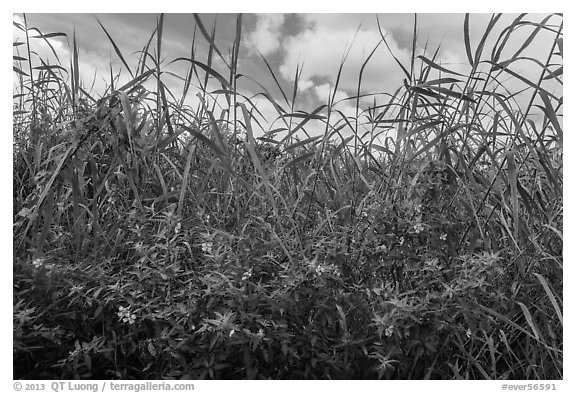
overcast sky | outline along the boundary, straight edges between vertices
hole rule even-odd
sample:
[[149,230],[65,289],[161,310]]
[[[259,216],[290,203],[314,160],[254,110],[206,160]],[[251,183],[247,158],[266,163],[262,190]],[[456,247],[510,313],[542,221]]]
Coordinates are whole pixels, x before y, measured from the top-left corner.
[[[359,72],[362,64],[381,39],[377,24],[377,19],[392,51],[404,65],[409,66],[415,14],[246,14],[243,17],[239,72],[255,79],[263,85],[279,100],[280,94],[269,71],[257,52],[264,55],[284,89],[291,91],[297,65],[302,67],[298,109],[311,110],[326,102],[330,90],[334,84],[342,57],[350,47],[336,99],[356,95]],[[138,61],[138,52],[144,48],[156,25],[158,14],[27,14],[28,24],[39,28],[43,33],[63,32],[68,34],[68,41],[64,38],[55,38],[51,40],[63,63],[68,64],[72,37],[75,32],[80,51],[80,68],[84,85],[89,86],[96,75],[96,92],[108,83],[110,63],[116,72],[122,67],[120,61],[97,20],[101,22],[113,38],[133,69]],[[448,68],[466,73],[469,69],[463,37],[464,14],[418,14],[417,53],[430,57],[439,46],[438,60]],[[162,55],[165,69],[183,77],[186,73],[186,62],[168,64],[177,57],[189,57],[196,23],[192,14],[165,14]],[[403,73],[385,46],[381,43],[364,71],[362,86],[363,93],[391,93],[402,85]],[[234,38],[237,14],[199,14],[203,23],[210,30],[216,23],[216,43],[227,59]],[[554,35],[542,32],[526,50],[525,55],[545,61]],[[486,28],[491,14],[471,14],[470,25],[472,47],[475,48]],[[503,59],[519,48],[533,29],[526,27],[517,30],[510,41],[509,49],[503,53]],[[540,70],[532,62],[518,62],[515,70],[531,80],[538,79]],[[261,88],[247,79],[240,79],[239,90],[249,96],[261,92]],[[199,61],[205,62],[208,45],[204,39],[197,37],[196,50]],[[182,82],[166,74],[163,82],[176,93],[181,90]],[[497,25],[498,33],[518,15],[505,13]],[[37,40],[37,50],[43,57],[50,57],[50,51],[47,45]],[[355,103],[349,101],[339,104],[344,113],[352,114]],[[531,14],[524,19],[540,22],[545,15]],[[264,112],[273,113],[273,108],[258,98]],[[213,66],[227,78],[227,73],[221,63]],[[491,44],[499,34],[493,34],[486,46],[491,49]],[[123,71],[124,82],[130,79],[128,73]],[[21,15],[15,14],[14,20],[21,22]],[[14,40],[18,39],[19,32],[14,29]],[[555,16],[554,23],[560,23],[561,19]],[[517,90],[525,86],[516,85]]]

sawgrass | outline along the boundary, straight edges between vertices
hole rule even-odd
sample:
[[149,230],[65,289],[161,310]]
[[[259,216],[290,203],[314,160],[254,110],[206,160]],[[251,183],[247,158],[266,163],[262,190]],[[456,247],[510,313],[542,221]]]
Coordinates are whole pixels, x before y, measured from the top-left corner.
[[[253,99],[240,93],[236,82],[245,76],[239,69],[243,17],[237,17],[236,35],[230,49],[216,46],[216,27],[209,31],[198,14],[189,57],[168,61],[162,57],[164,15],[160,17],[134,68],[103,24],[99,24],[131,80],[120,87],[111,69],[105,94],[94,98],[80,79],[80,49],[72,36],[70,64],[48,64],[34,52],[34,41],[64,36],[63,32],[46,34],[28,25],[24,14],[24,25],[14,24],[26,34],[26,42],[15,42],[14,69],[20,83],[14,90],[13,132],[14,274],[14,378],[258,378],[559,379],[563,378],[562,253],[563,236],[562,161],[562,16],[550,14],[537,23],[521,15],[505,27],[494,14],[481,37],[470,38],[470,16],[463,18],[463,33],[470,73],[455,72],[437,60],[438,50],[417,54],[417,17],[409,65],[396,60],[407,81],[392,94],[375,94],[379,104],[363,106],[363,69],[382,43],[389,49],[385,34],[360,69],[353,119],[337,109],[335,100],[345,59],[341,63],[328,102],[307,112],[297,111],[300,68],[289,92],[263,56],[278,93],[273,94],[253,78],[278,115],[266,120]],[[551,39],[545,62],[523,56],[525,49],[542,33]],[[517,62],[532,62],[541,70],[538,80],[529,80],[513,70]],[[518,30],[529,31],[523,44],[507,58],[510,37]],[[170,63],[185,63],[189,69],[183,77],[162,69]],[[164,82],[169,75],[183,82],[179,97]],[[520,91],[505,90],[503,79],[517,79]],[[205,56],[196,52],[199,39],[209,44]],[[275,127],[260,136],[254,130],[269,123]],[[493,48],[485,47],[489,37],[497,37]],[[321,123],[324,134],[310,133]]]

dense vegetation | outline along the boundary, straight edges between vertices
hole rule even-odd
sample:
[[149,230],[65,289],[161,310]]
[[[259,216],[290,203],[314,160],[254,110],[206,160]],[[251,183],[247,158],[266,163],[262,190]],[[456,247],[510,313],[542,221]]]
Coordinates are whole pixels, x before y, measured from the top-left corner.
[[[270,67],[280,100],[262,86],[262,94],[277,109],[276,128],[256,138],[255,123],[265,124],[256,105],[238,90],[242,17],[232,48],[218,48],[212,32],[195,16],[198,36],[210,43],[208,53],[175,60],[189,65],[189,72],[181,78],[184,94],[179,98],[165,85],[161,59],[164,16],[160,18],[136,66],[130,69],[125,56],[102,25],[132,81],[122,86],[111,72],[108,90],[94,98],[79,79],[79,49],[73,36],[70,65],[51,64],[35,55],[34,43],[56,38],[63,33],[46,34],[26,24],[14,23],[26,36],[26,42],[14,42],[14,107],[13,116],[14,378],[231,379],[341,378],[452,379],[557,379],[563,377],[562,267],[563,263],[562,90],[562,15],[549,15],[536,24],[521,15],[504,27],[495,14],[481,37],[469,37],[469,16],[463,18],[463,36],[470,72],[466,75],[452,71],[433,55],[417,54],[416,19],[411,63],[398,62],[406,82],[391,94],[378,94],[380,105],[362,107],[362,73],[358,78],[357,116],[352,119],[334,109],[335,99],[310,112],[296,111],[298,70],[292,91],[284,91]],[[546,63],[525,57],[524,50],[542,33],[552,37]],[[512,71],[517,62],[530,62],[541,71],[537,81]],[[505,59],[510,39],[523,30],[526,41]],[[500,81],[515,78],[527,100],[517,100],[521,91],[506,91]],[[322,136],[307,134],[310,124],[325,124]],[[376,138],[391,127],[397,129],[397,137]],[[488,37],[498,37],[493,48],[484,47]]]

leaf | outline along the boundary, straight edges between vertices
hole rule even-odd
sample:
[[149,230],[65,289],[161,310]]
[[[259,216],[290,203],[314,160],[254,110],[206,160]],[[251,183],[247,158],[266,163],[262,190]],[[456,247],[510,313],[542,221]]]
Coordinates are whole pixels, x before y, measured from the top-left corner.
[[30,76],[27,73],[14,66],[13,67],[13,71],[24,76]]
[[528,309],[522,302],[518,301],[516,303],[520,306],[524,315],[526,320],[528,323],[534,334],[534,336],[537,341],[541,341],[540,336],[541,338],[541,335],[538,330]]
[[123,56],[121,51],[115,42],[102,23],[97,19],[98,24],[99,24],[104,31],[109,40],[113,46],[114,49],[116,53],[130,74],[133,79],[135,77],[134,76],[131,70]]
[[252,130],[251,123],[251,116],[247,109],[245,105],[240,103],[240,106],[242,110],[246,126],[247,142],[245,145],[248,150],[249,154],[256,169],[260,175],[264,184],[266,192],[268,195],[271,204],[272,204],[275,215],[277,215],[277,209],[274,198],[272,194],[269,178],[258,157],[255,150],[255,143]]
[[141,74],[127,83],[121,87],[116,90],[119,90],[124,91],[128,93],[132,90],[132,87],[136,85],[140,86],[150,75],[156,72],[156,70],[155,69],[151,69]]
[[410,80],[411,76],[407,69],[404,66],[400,61],[394,54],[391,49],[383,33],[379,22],[379,18],[377,16],[377,23],[380,35],[386,46],[389,52],[393,57],[396,62],[402,70],[403,71],[405,76]]
[[214,142],[198,131],[189,127],[184,125],[180,125],[180,127],[181,127],[187,131],[193,136],[204,143],[218,155],[218,156],[223,157],[224,153]]
[[546,80],[558,78],[559,76],[563,75],[563,66],[560,66],[560,67],[553,71],[549,71],[549,74],[544,77],[543,79]]
[[41,65],[43,66],[39,66],[33,67],[33,69],[38,70],[48,70],[59,69],[65,72],[67,72],[67,71],[64,67],[57,65]]
[[219,73],[215,70],[209,66],[198,61],[186,58],[181,57],[176,59],[172,62],[181,61],[187,61],[201,68],[208,74],[212,76],[218,80],[222,85],[224,87],[230,90],[234,90],[233,89],[228,81]]
[[517,183],[518,177],[517,170],[514,153],[511,149],[507,154],[508,172],[508,179],[511,193],[510,197],[512,206],[514,238],[519,242],[519,216],[518,193]]
[[207,32],[207,31],[198,14],[194,13],[193,16],[202,34],[206,40],[209,44],[211,49],[215,51],[220,57],[224,63],[227,67],[227,68],[231,68],[230,67],[221,53],[215,44],[213,37],[210,36]]
[[470,39],[469,19],[470,15],[466,12],[464,23],[464,40],[466,52],[467,57],[470,65],[472,66],[474,65],[472,57]]
[[563,130],[557,117],[556,112],[553,108],[551,103],[547,95],[543,91],[539,91],[540,96],[545,106],[544,108],[540,107],[543,111],[552,124],[558,136],[558,140],[562,148],[563,145]]
[[58,32],[56,33],[52,33],[42,34],[34,36],[29,37],[31,38],[35,38],[42,39],[58,37],[67,37],[66,33]]
[[315,152],[308,152],[293,159],[286,163],[282,168],[282,170],[285,170],[293,166],[302,161],[304,161],[314,156]]
[[324,109],[327,105],[321,105],[314,110],[310,113],[300,114],[287,114],[282,117],[301,117],[305,119],[302,121],[283,138],[282,142],[289,140],[292,135],[293,135],[305,125],[309,120],[314,119],[323,119],[324,117],[320,115],[317,115],[317,113]]
[[310,143],[314,142],[323,137],[322,135],[318,135],[318,136],[308,138],[301,141],[296,142],[292,144],[285,148],[286,151],[292,150],[297,148],[298,147],[306,145]]
[[561,308],[558,303],[550,287],[549,286],[547,281],[541,274],[537,273],[533,273],[537,278],[543,287],[546,293],[554,308],[558,318],[561,324],[563,325],[563,316]]
[[344,334],[346,335],[350,334],[348,332],[346,318],[345,314],[342,309],[340,305],[337,304],[336,307],[337,310],[340,318],[340,322],[341,328]]
[[147,346],[147,348],[150,354],[154,357],[158,356],[157,355],[156,350],[154,346],[150,341]]
[[103,310],[103,306],[101,304],[96,310],[93,316],[93,319],[97,319],[99,317]]
[[[418,58],[432,68],[436,69],[436,70],[464,77],[466,76],[462,74],[451,70],[450,70],[435,63],[429,59],[422,55],[419,55]],[[453,81],[458,81],[458,80],[451,78],[445,78],[448,79],[453,79]]]

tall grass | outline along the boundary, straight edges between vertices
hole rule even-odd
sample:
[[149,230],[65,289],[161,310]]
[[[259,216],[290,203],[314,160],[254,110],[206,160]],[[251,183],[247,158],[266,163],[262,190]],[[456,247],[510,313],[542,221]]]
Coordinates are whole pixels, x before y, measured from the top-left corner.
[[[249,78],[240,71],[242,17],[238,15],[232,48],[217,47],[215,26],[211,31],[198,14],[189,57],[170,60],[161,57],[165,16],[161,15],[134,68],[103,23],[99,24],[131,81],[120,86],[111,68],[105,94],[94,97],[79,76],[81,50],[72,36],[70,64],[55,63],[51,64],[36,55],[33,42],[66,35],[31,28],[24,14],[24,24],[14,23],[26,36],[25,42],[14,42],[14,71],[19,83],[14,89],[13,133],[14,283],[14,378],[248,378],[553,379],[563,378],[562,253],[563,236],[562,161],[562,15],[550,15],[535,23],[522,14],[506,27],[495,14],[481,37],[471,37],[469,14],[462,21],[469,73],[456,72],[438,60],[439,50],[418,54],[416,16],[410,62],[404,65],[391,50],[384,33],[359,72],[353,119],[339,111],[335,99],[345,61],[344,56],[328,102],[307,112],[296,111],[301,70],[296,70],[292,90],[287,92],[265,57],[261,57],[279,93],[273,94],[253,78],[277,113],[276,119],[264,119],[253,97],[242,95],[237,82]],[[386,49],[404,73],[405,83],[392,94],[380,93],[372,106],[364,106],[363,71],[375,51]],[[524,56],[524,52],[539,35],[552,36],[545,62]],[[539,78],[533,81],[514,71],[515,63],[528,62],[540,70]],[[528,33],[524,43],[508,57],[510,42],[519,29]],[[182,81],[182,94],[177,96],[165,83],[169,76]],[[162,68],[175,62],[188,65],[182,77]],[[254,130],[273,123],[275,127],[260,137]],[[198,53],[197,39],[208,43],[207,54]],[[321,123],[325,132],[311,135],[312,125]],[[521,86],[519,91],[507,91],[505,86]],[[390,129],[396,129],[396,137],[385,137]]]

